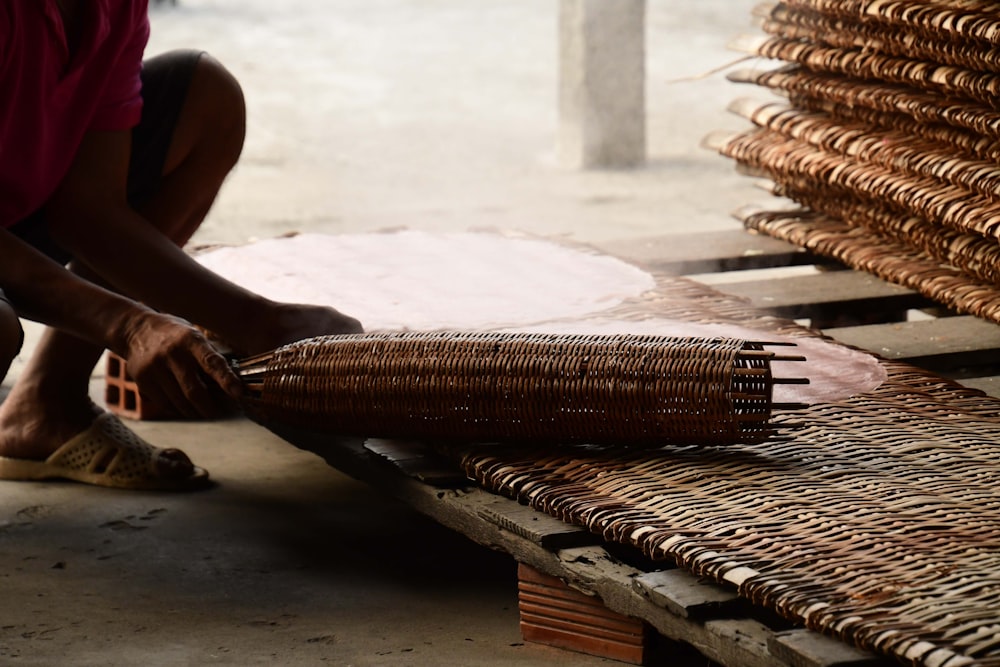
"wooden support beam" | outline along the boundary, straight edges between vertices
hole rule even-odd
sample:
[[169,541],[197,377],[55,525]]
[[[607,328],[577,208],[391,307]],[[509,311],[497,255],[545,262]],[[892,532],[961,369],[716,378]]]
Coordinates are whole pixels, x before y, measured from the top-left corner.
[[936,373],[953,377],[966,377],[971,373],[982,375],[984,370],[990,370],[994,373],[1000,370],[1000,326],[972,316],[962,316],[903,322],[887,325],[866,325],[826,329],[825,333],[840,342],[871,351],[887,359],[902,360]]
[[798,247],[781,240],[739,229],[724,231],[669,235],[634,239],[602,242],[594,245],[601,251],[644,268],[672,275],[696,274],[794,266],[821,263],[826,261]]
[[932,305],[930,301],[913,291],[856,271],[837,271],[811,275],[713,284],[714,288],[724,293],[745,298],[758,310],[789,319],[810,319],[813,327],[826,329],[827,327],[903,321],[907,310]]
[[[464,488],[438,488],[419,481],[395,465],[387,465],[384,454],[365,448],[363,438],[337,438],[311,431],[286,427],[273,429],[276,434],[306,450],[313,452],[341,471],[393,495],[429,517],[483,545],[506,552],[519,562],[562,580],[582,593],[598,596],[610,611],[644,621],[666,638],[694,647],[704,656],[726,667],[790,667],[791,663],[769,651],[769,642],[776,632],[755,618],[726,618],[740,613],[740,604],[725,603],[733,594],[711,583],[701,595],[696,591],[679,592],[686,587],[702,585],[692,574],[685,582],[680,574],[645,573],[619,561],[598,544],[558,548],[559,544],[590,541],[594,537],[567,525],[555,524],[541,518],[555,519],[470,485]],[[873,664],[888,667],[892,661],[873,659]],[[665,588],[668,579],[679,587]],[[720,602],[713,613],[713,600]]]

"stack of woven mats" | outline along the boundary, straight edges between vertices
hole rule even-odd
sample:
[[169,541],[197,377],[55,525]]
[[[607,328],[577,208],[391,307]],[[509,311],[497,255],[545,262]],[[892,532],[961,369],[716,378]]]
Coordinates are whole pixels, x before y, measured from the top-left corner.
[[786,63],[733,73],[731,80],[759,85],[783,96],[783,101],[763,104],[740,100],[732,108],[755,122],[757,128],[722,142],[718,149],[752,173],[772,179],[774,192],[799,204],[801,208],[770,211],[748,208],[738,214],[751,229],[775,236],[917,291],[957,311],[1000,322],[1000,167],[1000,3],[983,0],[789,0],[759,9],[767,36],[741,41],[754,55]]
[[[888,379],[875,389],[855,396],[773,415],[774,437],[685,444],[681,436],[660,448],[542,442],[491,444],[452,442],[443,448],[482,486],[594,531],[609,541],[633,546],[655,561],[672,561],[698,574],[737,587],[741,594],[813,629],[910,664],[944,667],[1000,664],[1000,402],[897,362],[879,361]],[[763,339],[790,338],[807,350],[817,335],[790,322],[758,315],[741,302],[682,279],[661,278],[655,299],[656,317],[722,327],[741,326],[760,331]],[[288,388],[269,399],[259,384],[261,358],[246,364],[257,406],[268,424],[296,419],[296,405],[279,405],[300,379],[291,371],[279,374]],[[317,414],[315,406],[304,405],[300,413],[309,421]],[[438,377],[462,376],[462,369],[453,368]],[[287,353],[275,354],[283,366]]]

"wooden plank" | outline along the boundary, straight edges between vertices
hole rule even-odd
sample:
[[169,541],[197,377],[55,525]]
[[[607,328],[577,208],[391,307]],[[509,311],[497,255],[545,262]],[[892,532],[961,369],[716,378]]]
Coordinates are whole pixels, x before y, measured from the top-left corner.
[[870,275],[853,271],[837,271],[810,275],[712,284],[714,288],[724,293],[747,299],[753,307],[764,312],[789,319],[811,319],[814,326],[824,328],[841,324],[879,323],[898,320],[904,316],[906,310],[929,306],[931,302],[914,291],[892,284]]
[[809,630],[797,629],[775,634],[768,639],[768,647],[771,653],[785,660],[793,667],[873,667],[880,664],[884,664],[884,660],[862,650]]
[[812,264],[824,261],[798,247],[783,241],[739,229],[723,231],[659,236],[635,239],[603,242],[595,245],[596,249],[644,268],[674,275],[736,271]]
[[774,633],[760,622],[750,619],[722,619],[708,621],[705,625],[707,632],[706,637],[693,644],[701,653],[722,664],[736,664],[748,666],[763,665],[779,662],[787,664],[772,654],[768,647],[768,640]]
[[417,441],[369,439],[363,447],[395,466],[408,475],[431,485],[444,488],[467,486],[470,482],[464,474],[455,464],[444,459],[425,444]]
[[634,585],[638,591],[646,595],[659,605],[682,617],[700,620],[734,614],[740,611],[745,611],[746,601],[740,598],[734,590],[710,582],[706,582],[683,570],[676,569],[645,573],[635,578]]
[[703,624],[681,617],[659,606],[633,589],[632,581],[640,572],[615,560],[600,546],[577,547],[553,552],[483,518],[482,507],[504,502],[517,506],[515,501],[493,495],[478,488],[452,489],[434,488],[405,475],[397,468],[380,462],[374,453],[365,449],[362,438],[340,438],[296,428],[272,426],[271,430],[281,437],[301,448],[319,455],[335,468],[394,496],[443,525],[465,535],[477,543],[502,551],[544,573],[558,577],[576,589],[599,596],[609,610],[646,621],[665,637],[696,646],[704,645],[716,653],[728,656],[725,667],[788,667],[785,661],[746,655],[738,646],[731,650],[722,646],[729,639],[713,635]]
[[[641,574],[617,561],[599,547],[583,547],[559,551],[562,573],[557,575],[574,587],[597,594],[607,607],[622,614],[644,620],[666,637],[692,646],[705,657],[728,667],[788,667],[788,662],[770,653],[767,644],[774,631],[758,620],[747,618],[725,618],[702,622],[683,617],[655,604],[638,587],[630,584]],[[893,664],[887,660],[880,664],[887,666]]]
[[546,549],[555,550],[600,543],[600,537],[580,527],[569,524],[556,518],[533,509],[498,497],[496,502],[484,504],[478,510],[480,516],[496,525]]
[[995,368],[1000,360],[1000,326],[972,316],[960,316],[878,325],[866,325],[825,329],[825,333],[840,342],[871,351],[888,359],[903,360],[925,369],[939,374],[960,376],[975,368]]
[[732,621],[711,621],[704,623],[682,617],[656,605],[631,584],[640,573],[616,560],[600,547],[583,547],[563,550],[558,553],[562,573],[557,575],[575,588],[596,594],[608,608],[624,615],[644,620],[665,637],[693,646],[703,655],[727,667],[786,667],[787,663],[771,655],[766,647],[766,637],[769,632],[761,623],[747,619],[739,619],[736,623],[746,623],[755,630],[761,630],[762,634],[754,635],[756,641],[748,641],[733,630]]
[[970,388],[980,390],[990,396],[1000,398],[1000,376],[985,376],[987,377],[964,378],[959,380],[960,384]]

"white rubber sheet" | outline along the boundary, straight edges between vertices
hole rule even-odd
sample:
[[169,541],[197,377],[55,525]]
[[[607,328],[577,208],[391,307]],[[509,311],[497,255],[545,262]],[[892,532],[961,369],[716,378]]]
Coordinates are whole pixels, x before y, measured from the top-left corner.
[[796,348],[775,348],[776,353],[805,355],[806,363],[777,362],[772,365],[776,377],[808,377],[809,385],[782,385],[775,388],[775,402],[828,403],[873,390],[885,380],[887,374],[873,356],[813,337],[784,338],[742,326],[700,324],[655,318],[624,321],[608,320],[608,312],[628,300],[639,300],[658,286],[653,276],[621,260],[553,242],[488,233],[433,233],[410,230],[384,233],[333,235],[303,234],[214,249],[197,255],[203,265],[247,288],[273,300],[330,305],[361,320],[367,330],[492,330],[559,333],[636,334],[703,337],[724,337],[795,342]]

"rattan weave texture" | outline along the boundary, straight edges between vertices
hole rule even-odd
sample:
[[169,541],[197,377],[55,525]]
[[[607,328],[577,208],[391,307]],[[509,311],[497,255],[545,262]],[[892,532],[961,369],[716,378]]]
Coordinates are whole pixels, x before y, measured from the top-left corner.
[[[872,393],[777,415],[772,421],[786,438],[716,447],[677,445],[652,451],[576,445],[533,450],[507,445],[473,445],[462,448],[464,470],[485,487],[592,530],[608,540],[635,546],[651,558],[672,560],[697,573],[738,587],[743,595],[810,627],[909,664],[933,666],[1000,665],[1000,401],[901,363],[882,360],[890,379]],[[762,329],[762,335],[816,335],[787,322],[755,314],[740,302],[678,279],[664,288],[670,295],[655,304],[659,315],[715,323],[736,322]]]
[[743,221],[749,228],[809,249],[815,253],[833,258],[852,268],[864,271],[914,290],[935,301],[948,304],[957,311],[1000,323],[1000,292],[995,283],[973,280],[966,272],[944,265],[936,259],[890,239],[861,228],[852,228],[841,221],[812,211],[780,211],[744,212]]
[[946,97],[965,97],[990,105],[1000,92],[1000,76],[992,74],[924,61],[884,55],[861,49],[838,49],[817,45],[799,40],[772,38],[759,47],[759,55],[766,57],[800,64],[811,71],[840,75],[856,79],[880,81],[901,84]]
[[877,394],[842,404],[817,407],[790,417],[810,424],[789,443],[770,442],[714,449],[674,448],[640,455],[578,450],[553,451],[538,459],[513,450],[473,452],[465,460],[466,471],[486,486],[604,535],[606,539],[635,545],[652,558],[674,560],[697,573],[738,586],[742,595],[811,627],[875,651],[925,665],[1000,665],[1000,498],[995,491],[1000,480],[1000,431],[994,403],[986,417],[957,403],[906,382],[902,368]]
[[825,190],[833,198],[844,192],[855,193],[889,203],[908,213],[936,221],[943,226],[974,233],[1000,240],[1000,202],[962,187],[948,184],[945,179],[912,175],[907,170],[893,169],[821,149],[811,144],[786,137],[779,133],[767,130],[757,130],[732,140],[724,149],[725,153],[742,163],[766,171],[778,182]]
[[[910,124],[905,129],[930,125],[937,132],[945,132],[947,128],[965,129],[987,138],[1000,138],[1000,113],[990,105],[963,100],[951,100],[903,86],[877,81],[868,81],[861,85],[855,80],[830,74],[815,73],[792,66],[760,71],[742,70],[728,76],[735,82],[756,84],[787,95],[796,107],[830,113],[835,118],[854,119],[862,109],[878,114],[865,117],[874,130],[881,127],[895,127],[909,120]],[[946,141],[944,137],[932,136],[928,138]]]
[[931,39],[952,39],[964,42],[995,44],[1000,38],[1000,3],[983,0],[787,0],[783,4],[796,9],[815,12],[822,15],[856,21],[869,21],[888,30],[913,30]]
[[295,343],[259,357],[240,362],[238,371],[249,390],[248,409],[260,421],[318,428],[337,433],[367,436],[527,442],[578,442],[657,446],[676,441],[705,444],[763,440],[769,435],[774,383],[769,363],[776,355],[759,342],[721,338],[711,339],[617,335],[578,335],[438,332],[422,333],[406,332],[323,337]]
[[[962,233],[937,226],[920,217],[907,215],[876,199],[864,198],[847,193],[837,198],[826,196],[821,192],[799,189],[790,185],[775,188],[776,194],[787,196],[834,221],[842,228],[863,228],[874,234],[863,241],[852,242],[845,240],[843,255],[855,256],[864,249],[863,243],[882,243],[889,241],[895,244],[899,253],[909,255],[914,251],[922,254],[928,259],[964,272],[973,279],[988,284],[1000,284],[1000,245],[978,235]],[[746,217],[742,218],[749,228],[769,234],[785,236],[777,228],[763,225]],[[849,246],[857,246],[854,253]]]
[[885,54],[940,63],[979,71],[1000,72],[1000,48],[987,43],[974,50],[966,48],[962,41],[950,39],[928,39],[926,32],[909,23],[898,23],[893,25],[891,30],[879,22],[859,23],[854,15],[846,19],[781,4],[763,18],[762,29],[767,33],[790,40],[803,40],[845,49],[875,49]]
[[788,105],[766,104],[755,109],[736,107],[759,126],[726,142],[720,150],[756,174],[764,174],[776,183],[775,192],[823,215],[818,218],[797,213],[752,217],[745,222],[758,230],[789,240],[934,297],[949,307],[1000,322],[995,285],[1000,274],[1000,84],[997,67],[1000,50],[1000,4],[975,0],[786,0],[764,12],[764,29],[774,36],[756,44],[757,54],[789,63],[772,71],[735,73],[730,79],[756,84],[788,95]]

